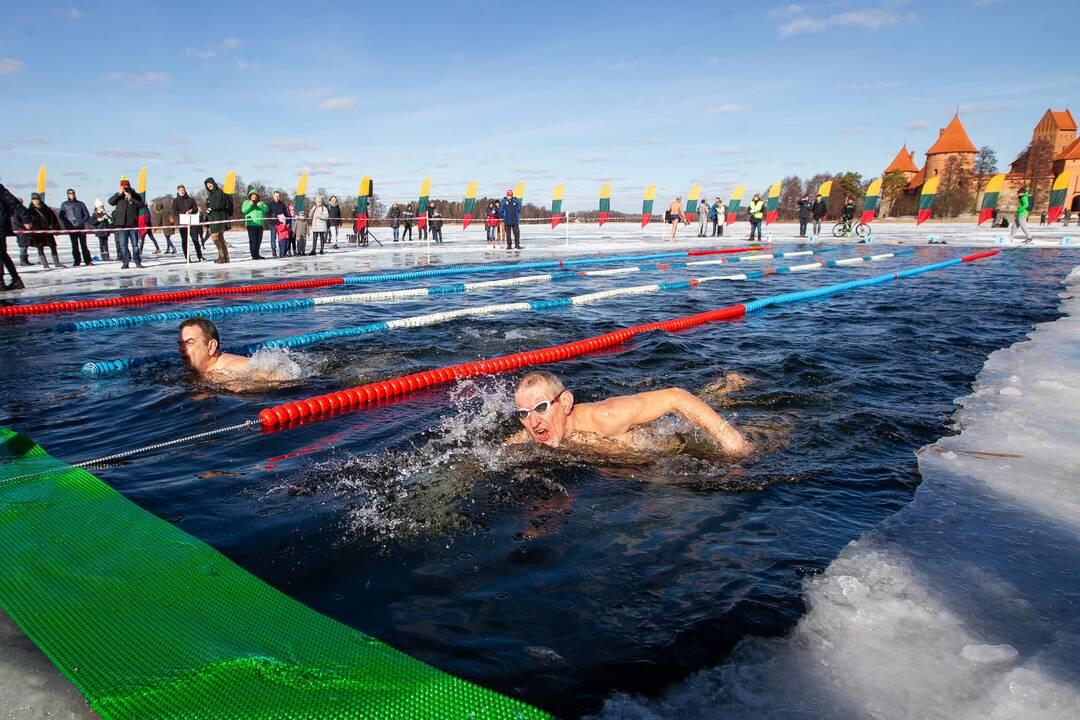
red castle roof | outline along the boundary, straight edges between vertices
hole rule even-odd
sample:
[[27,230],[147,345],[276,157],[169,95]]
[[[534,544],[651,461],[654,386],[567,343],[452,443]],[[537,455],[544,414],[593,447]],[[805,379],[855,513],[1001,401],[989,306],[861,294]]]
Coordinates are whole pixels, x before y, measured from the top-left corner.
[[1055,161],[1066,160],[1080,160],[1080,137],[1079,137],[1063,148],[1061,152],[1054,158]]
[[976,153],[977,149],[970,139],[957,114],[946,127],[940,131],[938,139],[927,151],[927,155],[951,153]]
[[885,169],[884,173],[894,172],[895,171],[917,173],[919,170],[912,158],[912,153],[907,149],[905,144],[900,150],[890,165]]
[[1069,109],[1062,111],[1047,110],[1047,111],[1055,125],[1062,131],[1077,131],[1077,124]]

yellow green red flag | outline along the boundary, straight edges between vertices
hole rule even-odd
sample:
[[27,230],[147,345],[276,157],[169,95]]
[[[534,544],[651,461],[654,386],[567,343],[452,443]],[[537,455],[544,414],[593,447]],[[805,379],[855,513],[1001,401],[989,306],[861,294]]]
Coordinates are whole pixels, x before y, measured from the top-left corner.
[[731,194],[726,211],[726,224],[729,225],[735,222],[737,215],[744,193],[744,184],[737,184]]
[[601,186],[599,197],[599,225],[602,226],[608,219],[610,211],[611,183],[607,183]]
[[551,212],[551,226],[553,230],[563,219],[562,208],[562,204],[564,196],[564,184],[559,184],[553,189]]
[[1056,178],[1051,190],[1050,197],[1048,204],[1048,213],[1047,222],[1052,223],[1060,217],[1063,213],[1067,189],[1070,183],[1071,177],[1071,171],[1065,170]]
[[687,199],[686,209],[684,213],[686,222],[691,224],[693,214],[696,210],[701,190],[701,185],[694,185],[690,190]]
[[999,198],[1000,193],[1006,176],[1003,173],[994,175],[987,184],[983,197],[977,222],[978,225],[993,217]]
[[920,197],[917,218],[917,225],[922,223],[930,217],[933,200],[936,194],[940,178],[935,176],[926,180],[923,185]]
[[770,186],[768,193],[766,207],[765,224],[767,225],[777,220],[781,188],[781,181],[777,181]]
[[422,182],[420,190],[416,213],[417,227],[422,228],[426,227],[427,221],[427,214],[429,203],[431,179],[426,177]]
[[[294,197],[294,208],[297,213],[302,212],[306,196],[306,190],[308,182],[308,173],[303,173],[299,179]],[[233,186],[235,187],[235,173],[231,171],[230,175],[232,179]]]
[[373,186],[370,176],[364,176],[360,182],[358,189],[357,204],[355,223],[355,228],[358,233],[364,230],[368,226],[370,200],[373,193]]
[[472,220],[476,202],[477,181],[473,180],[469,184],[465,192],[463,207],[463,230],[468,227]]
[[641,226],[643,228],[651,221],[656,190],[656,185],[652,184],[647,187],[644,193],[643,202]]
[[864,199],[862,216],[860,222],[864,224],[868,223],[876,218],[879,204],[882,185],[882,178],[878,178],[873,180],[868,187]]

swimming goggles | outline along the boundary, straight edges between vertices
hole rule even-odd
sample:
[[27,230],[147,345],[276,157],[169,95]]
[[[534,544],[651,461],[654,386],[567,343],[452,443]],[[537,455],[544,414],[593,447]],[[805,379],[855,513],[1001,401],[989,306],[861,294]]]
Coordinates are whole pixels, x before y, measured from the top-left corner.
[[545,414],[563,393],[561,392],[550,400],[538,402],[532,409],[524,408],[516,408],[514,414],[520,420],[524,421],[533,412],[541,415]]

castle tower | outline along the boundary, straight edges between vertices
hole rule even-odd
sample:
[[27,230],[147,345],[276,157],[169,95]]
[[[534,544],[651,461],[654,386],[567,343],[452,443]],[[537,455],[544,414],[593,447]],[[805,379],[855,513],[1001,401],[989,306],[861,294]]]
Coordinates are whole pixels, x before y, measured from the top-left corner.
[[1069,109],[1062,111],[1055,111],[1048,109],[1035,127],[1032,134],[1032,143],[1042,140],[1046,140],[1052,148],[1052,156],[1056,158],[1076,137],[1077,124]]
[[888,167],[884,170],[883,174],[887,174],[891,172],[898,172],[902,173],[905,180],[909,182],[918,174],[919,170],[913,159],[914,152],[908,150],[905,144],[898,152],[896,156]]
[[952,119],[947,126],[939,131],[939,137],[926,152],[926,163],[923,169],[924,179],[942,175],[950,158],[955,157],[959,158],[961,163],[969,172],[973,170],[977,149],[968,135],[957,114]]

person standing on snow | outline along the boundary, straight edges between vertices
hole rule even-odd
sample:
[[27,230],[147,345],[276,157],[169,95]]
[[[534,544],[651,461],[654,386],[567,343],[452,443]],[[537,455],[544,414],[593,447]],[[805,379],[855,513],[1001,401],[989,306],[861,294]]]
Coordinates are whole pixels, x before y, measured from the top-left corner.
[[268,207],[266,203],[262,202],[259,193],[251,186],[248,190],[248,199],[242,203],[241,211],[245,219],[245,225],[248,236],[250,257],[257,260],[265,259],[261,255],[261,247],[264,221],[267,215]]
[[1027,219],[1031,211],[1032,202],[1030,193],[1026,187],[1021,187],[1018,193],[1018,203],[1015,215],[1015,221],[1009,237],[1010,240],[1014,238],[1018,228],[1022,231],[1025,237],[1024,243],[1030,243],[1032,238],[1027,225]]
[[338,197],[335,194],[329,197],[327,206],[329,214],[329,230],[331,237],[332,247],[339,250],[338,238],[342,215]]
[[764,215],[764,211],[765,203],[761,198],[759,193],[755,193],[748,206],[748,212],[750,223],[750,241],[753,241],[756,233],[758,241],[761,241],[761,227]]
[[207,217],[210,236],[213,241],[218,252],[218,257],[214,262],[220,264],[229,263],[229,256],[228,247],[225,241],[225,234],[232,208],[232,202],[212,177],[207,177],[204,183],[207,193]]
[[[277,233],[277,226],[279,223],[286,224],[289,214],[288,205],[284,201],[281,191],[274,191],[271,196],[271,200],[267,203],[268,215],[271,219],[269,226],[270,239],[273,257],[278,257],[279,251]],[[281,250],[283,256],[285,251]]]
[[64,226],[69,232],[73,258],[73,266],[78,266],[83,263],[88,266],[93,264],[86,240],[87,234],[85,230],[90,219],[90,214],[84,203],[78,200],[74,189],[68,188],[67,193],[67,200],[61,205],[60,218]]
[[324,254],[329,232],[330,212],[322,196],[317,196],[315,204],[310,213],[312,236],[312,248],[309,255]]
[[39,258],[43,269],[50,269],[45,255],[44,248],[50,248],[55,266],[60,269],[65,267],[59,260],[55,235],[63,229],[60,219],[54,211],[42,201],[41,196],[34,192],[31,196],[31,203],[28,213],[31,230],[38,231],[29,235],[29,245],[38,249]]
[[706,237],[707,235],[710,209],[708,202],[703,198],[701,198],[697,206],[696,211],[699,223],[699,230],[698,237]]
[[711,218],[714,222],[713,232],[713,236],[723,236],[724,228],[726,217],[725,207],[723,202],[718,195],[715,200],[710,211]]
[[519,225],[522,207],[520,199],[514,197],[513,189],[507,189],[505,196],[501,201],[499,214],[505,229],[505,237],[507,245],[507,250],[516,249],[521,249],[520,242],[520,229]]
[[808,194],[804,194],[797,202],[799,222],[799,237],[806,237],[806,233],[812,210],[812,204],[809,198]]
[[133,258],[137,268],[142,268],[141,257],[138,235],[139,210],[146,206],[140,195],[132,189],[126,176],[121,176],[120,190],[109,198],[108,202],[114,209],[112,218],[113,226],[120,229],[115,231],[115,235],[119,248],[120,258],[122,262],[122,269],[127,269]]
[[816,237],[820,236],[822,222],[827,212],[827,203],[821,194],[817,194],[812,207],[813,229],[812,234]]
[[[89,225],[94,229],[99,242],[100,250],[100,260],[108,263],[111,259],[109,240],[110,233],[108,229],[110,226],[110,219],[103,202],[96,198],[93,212],[89,221]],[[117,250],[118,260],[121,256],[119,249],[119,245],[117,242]]]
[[[194,198],[187,194],[185,185],[178,185],[172,208],[173,215],[178,218],[182,215],[197,218],[199,214],[199,210]],[[201,232],[198,225],[181,225],[179,229],[182,248],[186,260],[189,259],[189,233],[198,259],[201,263],[204,259],[199,238]]]

